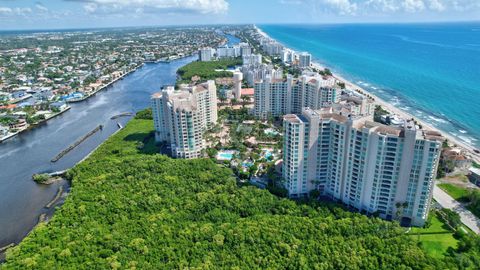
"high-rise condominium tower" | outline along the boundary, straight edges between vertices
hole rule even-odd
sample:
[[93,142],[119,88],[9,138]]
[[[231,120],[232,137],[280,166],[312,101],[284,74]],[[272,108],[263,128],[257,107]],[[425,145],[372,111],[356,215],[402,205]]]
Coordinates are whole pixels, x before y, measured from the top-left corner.
[[397,219],[406,224],[422,226],[427,218],[443,139],[438,132],[418,130],[413,122],[409,121],[402,127],[392,127],[373,122],[366,117],[353,119],[347,116],[306,109],[300,114],[284,115],[284,148],[283,175],[289,196],[294,197],[306,196],[313,190],[318,190],[320,194],[342,202],[359,211],[377,214],[384,219]]
[[202,156],[202,151],[206,146],[203,134],[205,130],[213,125],[217,122],[217,108],[216,87],[214,81],[209,81],[205,83],[190,87],[184,86],[179,90],[175,91],[173,87],[168,87],[157,93],[152,96],[152,106],[155,129],[156,140],[170,145],[172,156],[178,158],[197,158]]

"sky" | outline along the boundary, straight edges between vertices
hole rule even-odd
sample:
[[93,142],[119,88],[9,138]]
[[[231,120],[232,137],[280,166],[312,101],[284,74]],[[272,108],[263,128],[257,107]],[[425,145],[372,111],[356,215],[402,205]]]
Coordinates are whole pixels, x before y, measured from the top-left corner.
[[413,22],[480,21],[480,0],[0,0],[0,30],[41,29],[89,28],[102,27],[179,25],[214,24],[237,24],[241,23],[270,24],[287,24],[302,23],[317,24],[340,23],[376,23],[385,22],[392,23]]

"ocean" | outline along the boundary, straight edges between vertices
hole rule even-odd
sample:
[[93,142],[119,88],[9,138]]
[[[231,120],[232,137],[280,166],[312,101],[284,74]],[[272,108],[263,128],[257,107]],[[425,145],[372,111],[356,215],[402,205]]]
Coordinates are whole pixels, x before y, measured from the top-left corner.
[[258,25],[260,29],[287,47],[299,51],[307,51],[311,53],[315,61],[389,102],[466,143],[480,149],[480,22],[471,23],[402,24],[354,24],[332,25]]

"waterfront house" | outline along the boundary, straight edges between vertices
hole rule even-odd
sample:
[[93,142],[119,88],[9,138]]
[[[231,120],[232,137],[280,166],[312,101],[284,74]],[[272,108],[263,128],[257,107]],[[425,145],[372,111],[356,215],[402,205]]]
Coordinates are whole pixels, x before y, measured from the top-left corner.
[[445,148],[442,152],[441,157],[441,161],[443,165],[444,163],[444,168],[449,168],[447,169],[453,170],[458,169],[456,170],[466,171],[470,168],[472,164],[472,160],[468,158],[465,154],[464,150],[460,149],[462,148],[454,147],[456,148]]
[[0,126],[0,138],[5,136],[7,135],[9,130],[8,128],[1,125]]
[[28,125],[25,119],[18,119],[16,122],[9,125],[9,128],[15,130],[22,130],[27,128],[28,126]]
[[50,108],[53,110],[56,110],[61,111],[66,109],[67,108],[67,104],[64,102],[57,102],[50,104]]

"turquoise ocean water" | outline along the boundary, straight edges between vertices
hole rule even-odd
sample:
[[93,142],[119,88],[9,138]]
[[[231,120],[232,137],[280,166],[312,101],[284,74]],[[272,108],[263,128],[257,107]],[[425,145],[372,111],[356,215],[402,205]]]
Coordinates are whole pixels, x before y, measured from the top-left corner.
[[315,60],[362,87],[408,112],[471,145],[480,148],[480,22],[474,23],[428,24],[375,24],[323,25],[260,25],[259,27],[271,37],[288,47],[298,51],[309,51]]

